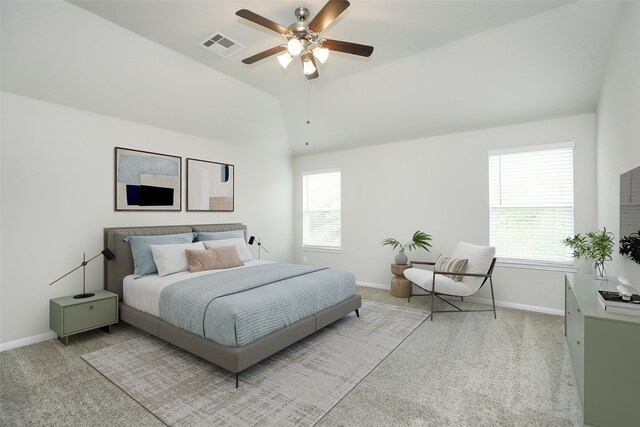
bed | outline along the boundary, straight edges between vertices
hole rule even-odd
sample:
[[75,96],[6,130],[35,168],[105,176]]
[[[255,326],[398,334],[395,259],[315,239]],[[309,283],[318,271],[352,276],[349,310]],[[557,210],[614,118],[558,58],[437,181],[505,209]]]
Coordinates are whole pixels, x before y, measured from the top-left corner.
[[[353,312],[358,316],[362,298],[355,292],[355,283],[332,283],[336,270],[310,268],[306,266],[279,265],[258,261],[245,262],[249,267],[230,269],[210,274],[190,273],[177,273],[163,277],[144,277],[133,280],[134,265],[130,243],[124,240],[130,236],[162,236],[186,233],[240,232],[246,242],[247,227],[242,224],[226,224],[108,228],[104,229],[105,246],[115,254],[115,259],[105,262],[105,289],[119,295],[120,319],[235,374],[237,388],[239,373],[271,355]],[[172,293],[162,290],[163,299],[158,303],[153,294],[137,294],[130,290],[153,289],[159,295],[159,289],[173,290],[184,286],[183,277],[190,277],[191,282],[204,282],[213,280],[233,286],[237,273],[261,278],[273,276],[274,280],[238,288],[225,294],[221,291],[211,297],[211,304],[207,304],[207,315],[214,324],[204,324],[201,330],[186,330],[184,318],[192,314],[170,317],[174,305],[165,303]],[[315,282],[315,286],[320,285],[332,299],[318,303],[309,282]],[[153,308],[157,306],[164,310],[163,320]],[[235,324],[229,325],[229,317],[222,317],[227,309]],[[270,305],[277,309],[270,314],[262,308]],[[294,312],[282,314],[282,307],[289,307]],[[286,298],[297,298],[300,308]],[[290,271],[282,280],[277,280],[285,270]],[[258,303],[258,298],[266,298],[269,304]],[[195,302],[186,302],[182,306],[192,306]],[[196,278],[204,275],[212,279]],[[255,316],[248,315],[255,309]],[[237,307],[241,312],[233,313]],[[340,280],[346,282],[343,274]],[[218,331],[218,325],[225,330]]]

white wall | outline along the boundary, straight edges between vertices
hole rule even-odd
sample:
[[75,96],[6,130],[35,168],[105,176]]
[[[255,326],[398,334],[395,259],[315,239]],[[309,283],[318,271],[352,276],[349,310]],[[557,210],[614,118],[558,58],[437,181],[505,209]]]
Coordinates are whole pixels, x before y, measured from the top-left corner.
[[[616,243],[619,237],[619,181],[620,175],[640,165],[640,2],[626,2],[622,11],[606,72],[597,112],[597,196],[598,200],[597,215],[598,227],[605,226],[616,234]],[[618,254],[616,249],[610,275],[628,275],[636,289],[640,289],[640,266],[629,259]]]
[[[595,115],[588,114],[577,116],[408,141],[323,154],[298,157],[294,159],[295,201],[295,232],[297,248],[301,247],[301,172],[337,168],[342,169],[342,254],[334,254],[297,250],[296,255],[298,263],[307,255],[309,264],[321,264],[353,271],[359,281],[388,285],[391,278],[389,267],[394,255],[390,248],[379,245],[382,238],[393,237],[408,241],[415,230],[419,229],[434,236],[433,249],[429,255],[423,251],[409,253],[410,259],[434,259],[439,252],[449,253],[459,240],[480,244],[489,244],[488,173],[487,150],[570,141],[576,142],[574,168],[576,219],[576,233],[592,229],[596,221],[595,179]],[[564,302],[563,273],[498,267],[494,273],[497,299],[512,305],[534,306],[553,311],[562,309]],[[491,298],[486,288],[478,296]]]
[[[309,108],[305,108],[300,95],[290,95],[282,104],[285,118],[294,154],[299,155],[419,138],[594,112],[596,107],[600,85],[619,10],[618,2],[596,1],[578,1],[429,50],[374,67],[367,67],[363,71],[339,79],[325,80],[321,70],[320,84],[310,83]],[[330,62],[344,60],[333,53]],[[312,124],[306,125],[307,117]]]
[[[45,1],[1,1],[2,90],[79,109],[232,143],[285,153],[290,151],[279,100],[228,76],[65,1],[49,0]],[[197,36],[196,43],[205,36]]]
[[[78,293],[82,287],[82,275],[79,271],[50,287],[49,283],[80,263],[83,251],[90,257],[103,249],[103,227],[121,226],[243,222],[248,225],[250,233],[260,235],[270,250],[269,259],[289,262],[292,258],[292,178],[290,157],[87,112],[2,92],[1,201],[2,265],[0,288],[0,344],[49,332],[49,298]],[[235,164],[235,213],[176,212],[114,212],[114,150],[117,146]],[[87,266],[87,289],[92,290],[103,288],[102,261],[97,260]]]

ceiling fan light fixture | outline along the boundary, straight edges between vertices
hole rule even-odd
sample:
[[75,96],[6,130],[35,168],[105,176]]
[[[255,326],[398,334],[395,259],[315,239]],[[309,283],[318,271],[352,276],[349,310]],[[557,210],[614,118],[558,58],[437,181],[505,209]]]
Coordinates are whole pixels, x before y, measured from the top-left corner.
[[295,56],[299,55],[302,51],[302,45],[301,41],[296,38],[291,38],[288,42],[287,46],[288,52],[291,56]]
[[329,54],[329,49],[320,46],[315,47],[312,52],[316,59],[317,59],[322,63],[324,64],[328,58]]
[[313,63],[310,59],[306,58],[303,62],[303,71],[305,75],[310,75],[316,72],[316,68]]
[[285,52],[277,57],[278,60],[281,66],[282,66],[285,70],[289,64],[292,60],[292,59],[291,55],[287,52]]

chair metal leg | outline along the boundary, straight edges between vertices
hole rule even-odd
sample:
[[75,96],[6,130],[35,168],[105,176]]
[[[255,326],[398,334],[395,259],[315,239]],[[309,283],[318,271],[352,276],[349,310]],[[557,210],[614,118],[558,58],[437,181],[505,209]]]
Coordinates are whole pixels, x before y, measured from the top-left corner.
[[491,292],[492,298],[492,302],[494,315],[494,319],[497,319],[496,313],[495,302],[494,293],[493,288],[492,279],[493,278],[489,277]]
[[435,274],[434,272],[432,279],[431,301],[431,311],[430,320],[433,321],[434,313],[434,305],[435,285]]
[[360,317],[359,313],[359,309],[356,309],[355,312],[357,317]]
[[238,388],[239,382],[239,375],[237,372],[235,375],[236,384],[235,388]]

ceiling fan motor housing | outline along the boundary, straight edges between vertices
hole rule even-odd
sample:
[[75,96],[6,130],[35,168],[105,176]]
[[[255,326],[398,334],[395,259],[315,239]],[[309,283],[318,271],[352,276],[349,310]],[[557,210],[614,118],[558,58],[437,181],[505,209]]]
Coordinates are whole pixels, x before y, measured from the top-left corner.
[[299,6],[301,7],[296,8],[294,12],[295,16],[298,21],[303,22],[308,18],[309,14],[309,9],[303,6]]
[[294,38],[298,39],[306,49],[310,45],[314,44],[318,42],[318,34],[309,29],[306,22],[305,22],[309,15],[309,9],[303,6],[296,8],[294,13],[298,21],[287,27],[291,34],[288,38],[290,40]]

